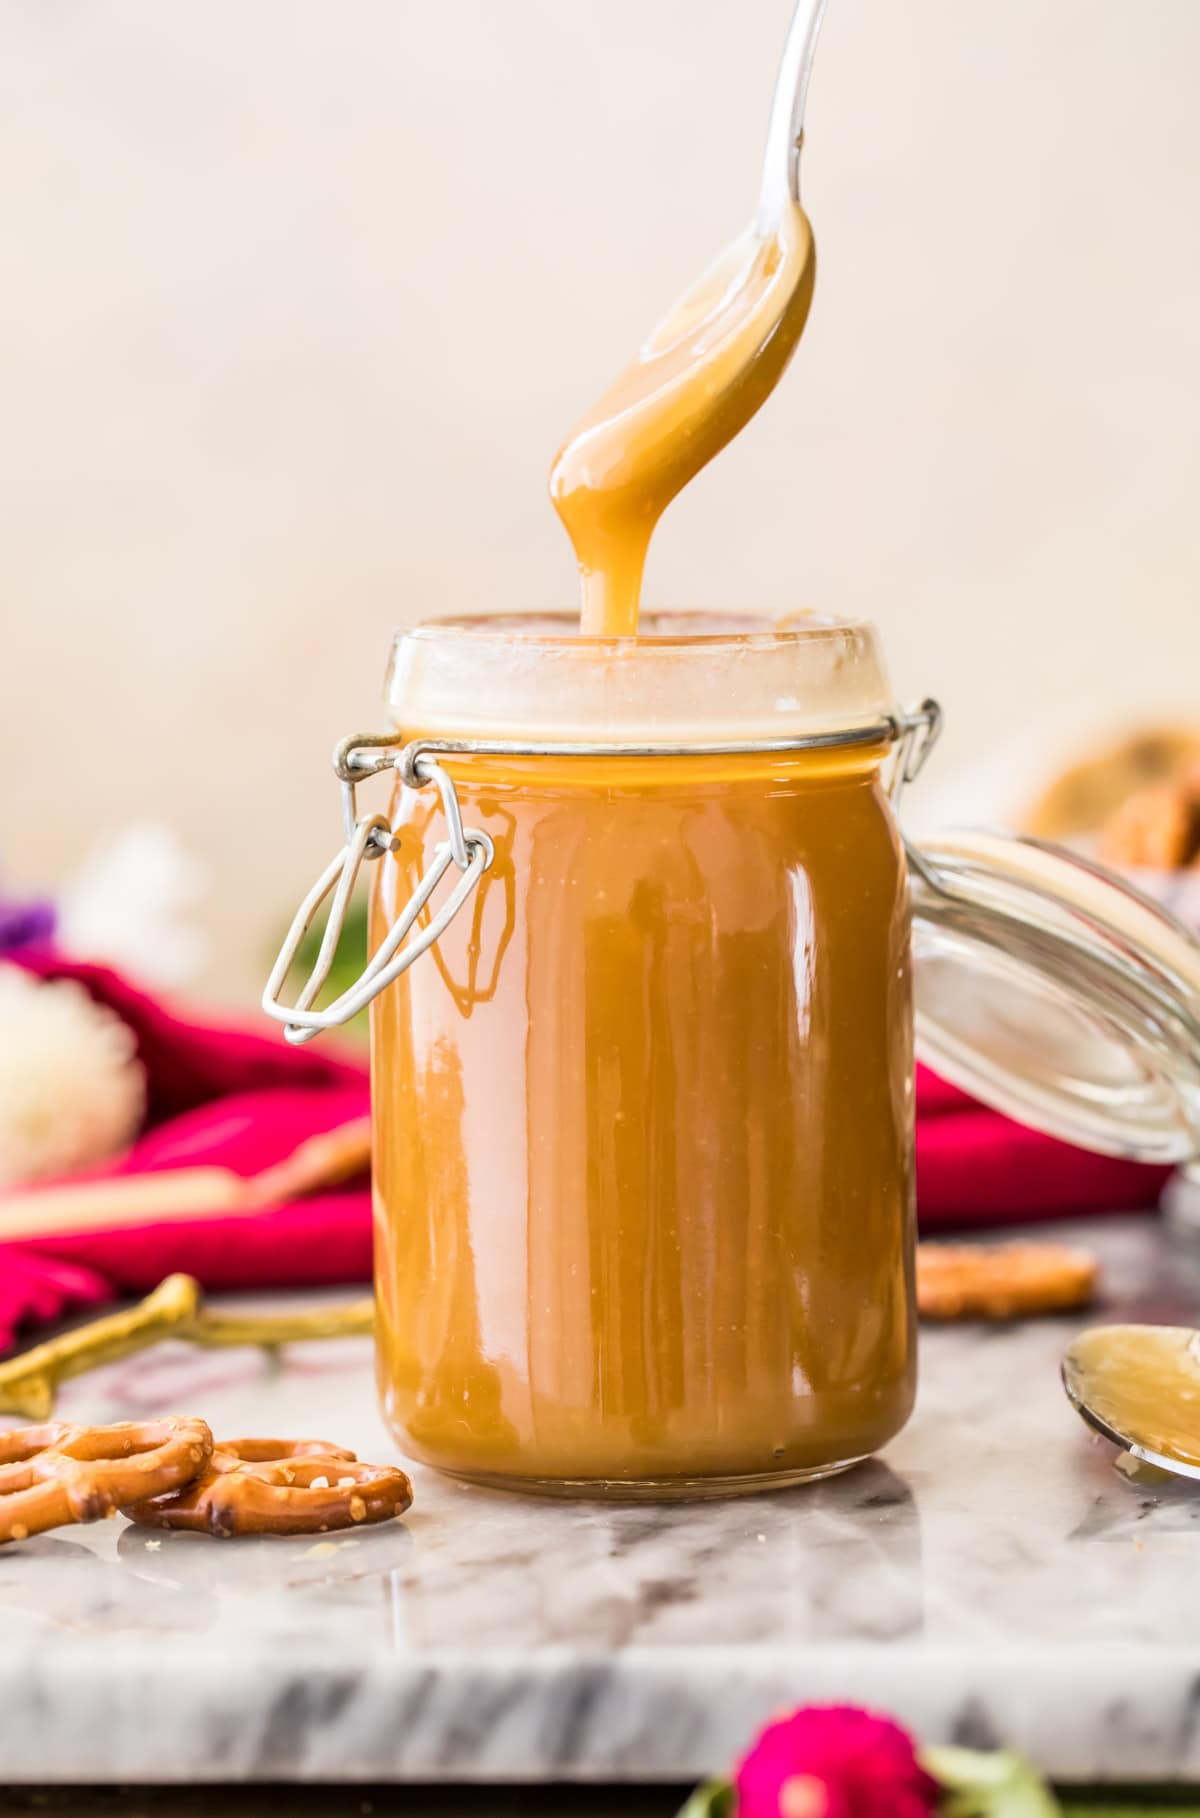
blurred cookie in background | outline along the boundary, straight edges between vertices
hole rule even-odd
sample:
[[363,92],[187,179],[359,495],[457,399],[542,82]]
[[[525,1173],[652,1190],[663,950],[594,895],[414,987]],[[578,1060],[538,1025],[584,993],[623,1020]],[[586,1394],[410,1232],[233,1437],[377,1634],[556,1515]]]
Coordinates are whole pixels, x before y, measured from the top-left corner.
[[1105,862],[1156,869],[1170,869],[1192,863],[1200,847],[1200,725],[1142,725],[1105,741],[1055,772],[1017,817],[1020,831],[1042,839],[1093,845]]
[[1017,820],[1018,831],[1073,847],[1126,879],[1189,928],[1200,932],[1200,726],[1164,721],[1098,741],[1092,753],[1051,772],[1047,783]]
[[1162,871],[1194,870],[1200,867],[1200,763],[1194,763],[1178,778],[1141,788],[1122,803],[1101,828],[1096,852],[1101,862],[1112,867]]
[[1200,710],[1193,716],[1188,707],[1143,712],[1136,720],[1106,717],[1075,702],[1052,723],[1024,725],[1016,735],[976,753],[969,761],[923,778],[911,801],[909,833],[919,841],[947,827],[985,827],[1053,842],[1106,866],[1200,934]]

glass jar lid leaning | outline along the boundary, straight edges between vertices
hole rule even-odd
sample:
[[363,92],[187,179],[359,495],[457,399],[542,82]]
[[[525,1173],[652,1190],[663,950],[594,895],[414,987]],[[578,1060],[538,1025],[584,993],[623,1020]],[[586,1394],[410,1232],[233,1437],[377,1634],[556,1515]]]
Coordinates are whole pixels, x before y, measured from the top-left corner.
[[1038,841],[979,831],[949,833],[908,850],[914,902],[913,929],[917,1051],[936,1072],[1015,1120],[1085,1149],[1147,1163],[1185,1164],[1200,1151],[1200,944],[1185,926],[1126,882],[1074,853]]

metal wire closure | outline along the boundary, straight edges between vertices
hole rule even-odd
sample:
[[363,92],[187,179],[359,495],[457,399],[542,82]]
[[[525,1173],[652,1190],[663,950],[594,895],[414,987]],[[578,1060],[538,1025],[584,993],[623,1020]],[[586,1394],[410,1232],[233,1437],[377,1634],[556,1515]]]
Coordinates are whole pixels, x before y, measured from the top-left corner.
[[[399,844],[383,814],[357,815],[356,783],[397,763],[395,735],[357,735],[340,742],[334,753],[334,768],[342,783],[346,842],[304,898],[291,925],[262,997],[263,1011],[285,1025],[285,1038],[294,1045],[306,1042],[322,1031],[348,1022],[441,936],[494,860],[492,839],[482,830],[465,828],[452,778],[430,757],[412,766],[410,788],[436,784],[449,830],[411,898],[355,983],[319,1011],[311,1007],[329,975],[344,926],[349,901],[363,863],[396,849]],[[279,999],[308,930],[332,891],[332,899],[317,959],[293,1006],[284,1005]],[[445,902],[409,940],[405,941],[453,864],[461,875]],[[388,756],[368,755],[387,750]]]
[[[942,728],[939,704],[928,698],[915,710],[890,714],[864,725],[783,739],[716,743],[543,742],[476,739],[419,739],[404,743],[398,734],[352,735],[337,744],[332,766],[342,785],[345,843],[300,904],[264,991],[261,1007],[284,1026],[286,1039],[297,1045],[350,1020],[437,941],[473,892],[495,857],[492,841],[484,831],[464,826],[454,783],[437,759],[443,756],[722,756],[785,753],[885,744],[895,747],[889,790],[894,801],[921,770]],[[332,968],[352,891],[363,864],[399,847],[399,842],[383,814],[357,815],[356,789],[359,783],[390,768],[412,790],[436,785],[448,831],[411,898],[355,983],[321,1010],[312,1007]],[[332,900],[317,959],[293,1006],[280,1000],[304,937],[332,892]],[[412,932],[452,865],[460,874],[447,899],[416,932]]]

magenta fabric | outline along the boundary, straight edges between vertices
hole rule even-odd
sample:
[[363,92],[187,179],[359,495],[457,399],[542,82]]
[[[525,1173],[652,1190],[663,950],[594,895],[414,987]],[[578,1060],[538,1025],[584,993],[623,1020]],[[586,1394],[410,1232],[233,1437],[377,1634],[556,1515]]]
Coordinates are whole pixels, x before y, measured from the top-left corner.
[[1065,1217],[1154,1209],[1171,1170],[1084,1151],[1029,1129],[991,1111],[925,1069],[918,1069],[916,1142],[919,1222],[923,1231],[1037,1221]]
[[0,1250],[0,1356],[10,1347],[19,1328],[27,1324],[55,1322],[74,1314],[101,1308],[113,1296],[109,1279],[93,1271],[36,1254],[25,1256],[10,1247]]
[[263,1017],[243,1023],[192,1017],[155,999],[107,967],[70,961],[48,947],[20,951],[8,957],[41,977],[74,978],[98,1001],[111,1007],[134,1032],[149,1082],[148,1129],[228,1095],[282,1085],[323,1087],[366,1082],[366,1066],[329,1043],[290,1048],[279,1031]]
[[[366,1064],[329,1043],[293,1049],[270,1026],[209,1021],[165,1005],[107,968],[71,962],[45,947],[9,956],[43,978],[74,978],[134,1030],[148,1082],[147,1125],[130,1153],[114,1166],[91,1171],[92,1177],[209,1164],[249,1175],[285,1158],[307,1137],[362,1117],[370,1107]],[[129,1293],[148,1291],[174,1269],[194,1273],[207,1289],[294,1287],[367,1280],[371,1271],[370,1189],[365,1178],[268,1212],[0,1244],[0,1352],[11,1347],[22,1330]]]
[[[75,978],[134,1029],[149,1085],[148,1124],[130,1154],[105,1174],[212,1164],[252,1174],[286,1157],[304,1138],[364,1115],[370,1100],[365,1064],[329,1043],[294,1049],[269,1027],[207,1021],[162,1004],[107,968],[70,962],[46,948],[10,956],[40,976]],[[174,1269],[194,1274],[206,1288],[228,1290],[363,1282],[371,1273],[371,1212],[366,1178],[271,1211],[0,1245],[0,1353],[33,1328],[124,1294],[147,1291]],[[918,1200],[923,1231],[1153,1207],[1167,1171],[1088,1154],[1036,1134],[984,1109],[951,1085],[921,1069],[917,1084]]]

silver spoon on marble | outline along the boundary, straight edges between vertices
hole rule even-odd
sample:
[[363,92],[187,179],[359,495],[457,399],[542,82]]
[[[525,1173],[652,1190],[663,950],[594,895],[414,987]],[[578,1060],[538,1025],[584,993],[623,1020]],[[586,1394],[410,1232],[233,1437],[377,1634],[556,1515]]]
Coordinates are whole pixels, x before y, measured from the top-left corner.
[[1089,1328],[1072,1341],[1062,1362],[1062,1379],[1068,1398],[1087,1424],[1138,1462],[1174,1476],[1200,1480],[1200,1330],[1189,1327],[1124,1324]]

